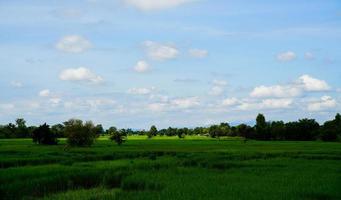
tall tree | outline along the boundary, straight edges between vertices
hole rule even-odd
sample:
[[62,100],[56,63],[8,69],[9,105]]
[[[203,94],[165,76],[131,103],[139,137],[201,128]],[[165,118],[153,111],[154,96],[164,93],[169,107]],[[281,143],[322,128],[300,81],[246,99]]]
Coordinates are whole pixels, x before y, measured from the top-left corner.
[[268,135],[267,132],[268,126],[266,122],[265,117],[263,114],[258,114],[258,116],[256,118],[256,124],[255,129],[256,127],[256,132],[257,136],[256,134],[257,139],[261,139],[264,140],[268,139]]

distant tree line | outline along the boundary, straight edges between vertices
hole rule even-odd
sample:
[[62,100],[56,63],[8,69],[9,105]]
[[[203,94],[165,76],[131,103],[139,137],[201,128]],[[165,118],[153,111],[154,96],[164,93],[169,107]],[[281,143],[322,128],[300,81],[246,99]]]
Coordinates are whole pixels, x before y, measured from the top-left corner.
[[37,127],[35,126],[26,126],[26,121],[20,118],[16,120],[14,124],[10,123],[6,125],[0,125],[0,138],[32,138],[34,143],[43,144],[58,144],[58,138],[67,138],[68,145],[73,146],[90,146],[99,135],[109,135],[111,140],[120,145],[125,141],[126,136],[133,135],[145,135],[149,138],[156,136],[175,136],[182,138],[192,135],[201,135],[219,139],[221,137],[228,136],[232,137],[237,136],[247,139],[264,140],[285,140],[308,141],[314,140],[333,141],[341,141],[341,115],[337,113],[333,120],[327,121],[321,125],[313,119],[299,119],[301,120],[286,123],[282,121],[266,121],[264,114],[257,114],[255,126],[250,126],[246,124],[241,124],[236,126],[232,126],[227,123],[221,123],[217,125],[212,125],[207,127],[185,128],[175,128],[171,127],[158,130],[154,125],[148,130],[118,129],[114,126],[105,130],[101,124],[96,125],[90,121],[84,122],[78,119],[71,119],[63,123],[54,125],[50,127],[46,123]]

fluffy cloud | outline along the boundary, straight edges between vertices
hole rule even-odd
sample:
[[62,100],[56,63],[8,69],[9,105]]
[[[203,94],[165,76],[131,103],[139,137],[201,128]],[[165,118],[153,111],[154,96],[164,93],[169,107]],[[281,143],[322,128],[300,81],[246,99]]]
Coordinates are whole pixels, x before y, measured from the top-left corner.
[[228,83],[224,80],[213,80],[212,83],[213,85],[220,86],[226,86],[227,84]]
[[239,100],[236,98],[228,98],[226,100],[225,98],[222,102],[222,105],[225,106],[233,106],[239,104]]
[[320,100],[312,102],[308,104],[307,109],[310,111],[320,111],[328,109],[335,108],[337,104],[336,100],[329,96],[322,96],[320,99]]
[[152,93],[155,89],[154,87],[150,88],[130,88],[127,92],[127,93],[137,95],[147,95]]
[[177,57],[179,53],[178,49],[172,46],[163,44],[160,44],[156,42],[150,41],[145,41],[143,44],[144,48],[145,47],[147,54],[151,59],[161,61],[172,59],[176,58]]
[[39,96],[42,97],[47,97],[51,95],[51,94],[50,90],[47,89],[43,89],[45,90],[41,90],[39,93]]
[[293,101],[292,99],[263,99],[261,103],[261,107],[267,109],[273,109],[288,108],[292,105]]
[[69,81],[73,81],[86,82],[96,84],[103,82],[103,78],[100,76],[95,74],[88,69],[83,67],[78,67],[80,68],[71,68],[63,70],[60,74],[59,77],[61,80]]
[[330,87],[324,80],[320,80],[312,77],[308,75],[303,75],[299,78],[298,82],[303,86],[306,91],[325,91],[330,89]]
[[250,102],[246,101],[241,103],[237,108],[241,110],[258,110],[277,109],[282,109],[291,108],[289,107],[293,104],[293,100],[291,99],[284,98],[282,99],[265,99],[260,102]]
[[276,58],[277,58],[278,61],[285,62],[294,60],[297,57],[295,53],[291,51],[286,51],[288,52],[283,52],[278,54]]
[[168,100],[161,102],[156,102],[148,104],[147,108],[152,111],[156,111],[158,112],[175,110],[180,109],[187,109],[199,106],[200,104],[199,98],[197,97],[188,97],[186,98],[177,98],[170,100],[166,99]]
[[250,94],[251,97],[293,97],[297,96],[301,94],[301,89],[293,85],[291,86],[287,86],[275,85],[273,86],[261,86],[255,87],[251,93]]
[[70,35],[62,38],[57,42],[56,47],[58,50],[63,51],[69,53],[79,53],[83,52],[87,50],[92,46],[90,42],[86,39],[81,36],[77,35]]
[[225,90],[224,87],[218,86],[215,86],[211,87],[211,88],[209,92],[209,94],[214,96],[218,96],[223,94]]
[[211,88],[209,92],[210,95],[217,96],[222,95],[224,93],[226,85],[227,85],[227,82],[223,80],[213,80],[212,83],[213,86]]
[[252,92],[250,94],[251,97],[263,98],[264,97],[295,97],[300,95],[305,91],[311,92],[312,91],[326,91],[330,89],[330,87],[324,80],[320,80],[312,77],[308,75],[301,75],[297,80],[290,84],[286,85],[263,86],[259,86],[254,88]]
[[127,4],[135,7],[143,11],[147,11],[158,10],[166,9],[178,6],[192,1],[194,0],[124,0]]
[[208,51],[207,50],[199,49],[190,49],[189,51],[189,55],[196,58],[203,58],[207,56],[208,55]]
[[194,107],[200,105],[199,98],[197,97],[191,97],[187,98],[181,98],[175,99],[171,101],[171,104],[177,107],[178,108],[189,108]]
[[60,104],[62,100],[61,98],[55,97],[54,98],[50,98],[49,101],[49,102],[52,107],[56,107],[56,106],[60,105]]
[[159,112],[163,111],[167,108],[167,104],[165,103],[152,103],[148,105],[147,108],[152,111]]
[[141,60],[142,61],[138,61],[134,67],[134,71],[141,73],[146,72],[150,70],[150,68],[149,64],[145,61]]

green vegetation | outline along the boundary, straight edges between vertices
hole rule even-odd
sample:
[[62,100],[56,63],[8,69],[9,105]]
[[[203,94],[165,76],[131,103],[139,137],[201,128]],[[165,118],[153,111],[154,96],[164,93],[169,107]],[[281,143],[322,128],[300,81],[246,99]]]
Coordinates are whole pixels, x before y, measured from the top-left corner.
[[34,198],[51,199],[220,199],[341,199],[341,186],[341,147],[340,143],[309,141],[260,141],[250,140],[244,143],[241,137],[228,137],[224,136],[217,139],[204,136],[187,136],[183,139],[176,137],[156,136],[149,140],[146,136],[128,136],[125,144],[120,146],[113,143],[106,137],[99,137],[91,148],[79,147],[74,147],[64,150],[67,140],[60,139],[58,145],[41,145],[33,144],[31,139],[0,139],[0,196],[4,199],[30,199]]
[[225,122],[219,124],[206,127],[185,128],[174,128],[170,127],[166,129],[162,129],[158,130],[154,125],[148,130],[118,129],[113,126],[104,131],[102,124],[95,125],[90,121],[83,123],[83,121],[78,119],[72,119],[62,124],[58,124],[51,126],[50,130],[45,132],[40,133],[39,137],[52,139],[53,142],[44,143],[37,140],[36,130],[48,125],[47,124],[37,127],[33,126],[27,127],[24,119],[17,119],[16,124],[0,125],[0,138],[27,138],[32,137],[34,142],[41,144],[55,144],[54,137],[67,137],[69,146],[91,146],[96,138],[101,135],[117,135],[112,137],[113,141],[118,141],[120,145],[124,141],[114,140],[120,138],[116,136],[122,137],[136,135],[145,135],[149,138],[157,136],[178,136],[178,138],[182,138],[193,135],[199,136],[209,136],[213,138],[218,138],[228,136],[232,137],[235,136],[243,137],[246,142],[247,139],[262,140],[276,140],[307,141],[319,140],[328,141],[341,141],[341,115],[337,113],[333,120],[327,121],[321,125],[313,119],[298,119],[300,120],[285,123],[282,121],[266,121],[264,114],[257,114],[255,127],[246,124],[242,124],[235,126],[231,126]]

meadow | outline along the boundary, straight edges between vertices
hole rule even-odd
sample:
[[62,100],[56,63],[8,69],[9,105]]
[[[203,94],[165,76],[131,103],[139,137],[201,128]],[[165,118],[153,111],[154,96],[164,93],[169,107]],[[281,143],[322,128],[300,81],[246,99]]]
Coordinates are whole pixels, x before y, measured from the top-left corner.
[[62,138],[58,145],[41,145],[33,144],[31,139],[0,139],[0,199],[149,199],[250,199],[341,199],[341,144],[336,142],[302,141],[298,142],[288,141],[258,141],[250,140],[246,142],[237,137],[229,138],[214,139],[202,136],[186,136],[185,140],[177,137],[156,136],[149,140],[144,136],[130,136],[124,144],[120,146],[104,137],[99,138],[92,147],[81,147],[65,148],[66,141]]

